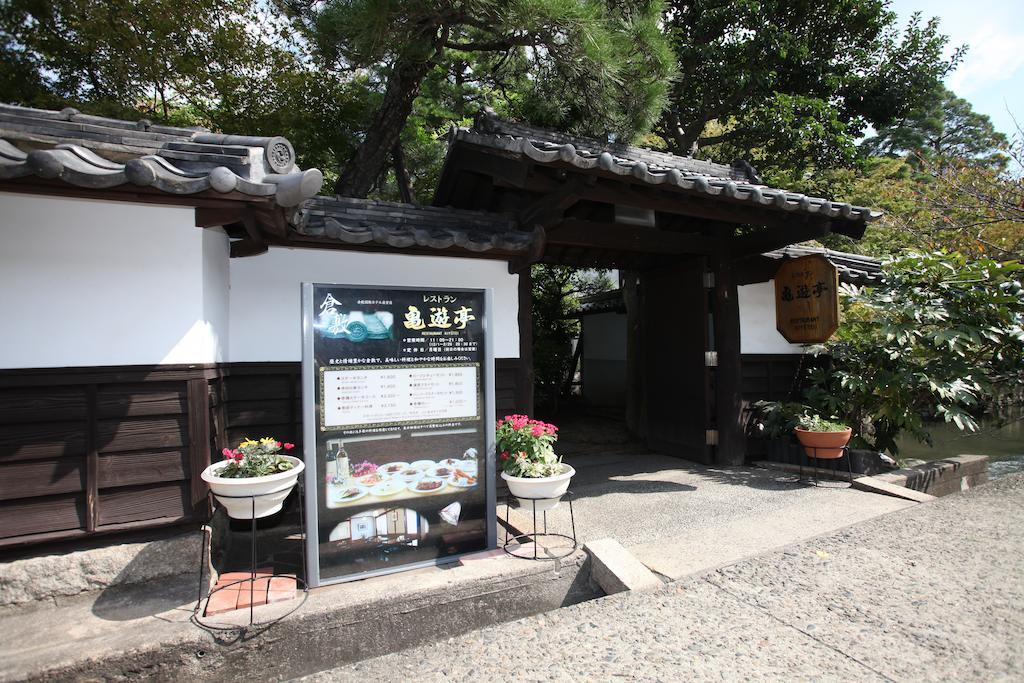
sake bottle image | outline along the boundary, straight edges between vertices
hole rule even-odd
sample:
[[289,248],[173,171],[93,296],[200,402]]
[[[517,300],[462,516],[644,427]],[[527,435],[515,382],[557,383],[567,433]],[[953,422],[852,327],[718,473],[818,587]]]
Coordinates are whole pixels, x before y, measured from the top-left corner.
[[339,472],[338,471],[338,444],[331,444],[328,449],[328,452],[326,458],[325,474],[328,481],[333,483],[337,480]]
[[337,476],[339,477],[341,485],[347,485],[350,479],[351,473],[348,454],[345,450],[343,442],[342,441],[337,458]]

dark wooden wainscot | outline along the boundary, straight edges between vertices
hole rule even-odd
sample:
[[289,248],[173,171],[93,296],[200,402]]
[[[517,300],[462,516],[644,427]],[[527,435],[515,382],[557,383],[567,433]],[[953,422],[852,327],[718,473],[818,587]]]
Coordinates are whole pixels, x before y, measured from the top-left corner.
[[[0,548],[93,537],[98,535],[195,523],[208,517],[207,490],[199,475],[222,448],[246,437],[272,436],[301,445],[301,365],[297,362],[183,366],[137,366],[11,370],[0,370],[0,532]],[[502,415],[518,410],[519,359],[496,360],[497,412]]]

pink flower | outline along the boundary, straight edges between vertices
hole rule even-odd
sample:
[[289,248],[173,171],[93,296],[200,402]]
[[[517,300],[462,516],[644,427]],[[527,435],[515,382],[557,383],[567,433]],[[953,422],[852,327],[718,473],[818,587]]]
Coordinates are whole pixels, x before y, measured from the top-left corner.
[[[286,450],[290,450],[294,448],[294,444],[285,442],[282,447]],[[279,441],[278,445],[281,446],[281,444]]]
[[532,435],[535,437],[539,437],[541,436],[546,432],[543,426],[539,424],[534,424],[532,427]]
[[222,448],[222,454],[225,458],[229,458],[233,456],[233,452],[232,450],[228,448],[224,448],[223,450]]
[[279,448],[283,447],[282,446],[282,442],[278,441],[276,443],[276,447]]

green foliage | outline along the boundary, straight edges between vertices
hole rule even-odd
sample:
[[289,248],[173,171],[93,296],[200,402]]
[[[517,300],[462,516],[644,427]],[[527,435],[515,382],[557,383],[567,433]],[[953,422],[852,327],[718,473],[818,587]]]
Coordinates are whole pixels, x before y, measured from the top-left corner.
[[179,109],[179,95],[193,75],[223,62],[247,57],[238,50],[239,43],[248,44],[247,23],[252,17],[247,0],[11,0],[0,5],[0,40],[8,61],[16,61],[17,81],[32,84],[28,91],[0,92],[0,99],[52,107],[65,103],[86,105],[92,113],[120,116],[144,114],[170,122]]
[[844,287],[843,321],[835,338],[813,350],[829,357],[831,365],[811,371],[806,401],[822,414],[839,415],[853,426],[857,445],[897,453],[896,439],[902,431],[930,443],[926,420],[940,418],[965,430],[977,429],[976,417],[1002,396],[1011,394],[1024,383],[1024,301],[1020,264],[953,254],[908,255],[886,264],[880,285],[862,288]]
[[[662,4],[655,0],[516,0],[510,3],[496,0],[334,0],[324,3],[307,3],[297,0],[288,3],[327,66],[338,72],[360,70],[368,74],[381,98],[337,184],[337,192],[361,196],[381,185],[389,157],[400,158],[394,146],[411,138],[439,138],[438,125],[446,127],[453,119],[438,114],[455,114],[454,121],[491,106],[538,123],[570,131],[631,138],[648,130],[662,108],[674,59],[659,26]],[[429,183],[414,180],[421,188]]]
[[777,183],[776,172],[789,178],[801,176],[806,169],[842,166],[854,160],[857,140],[868,125],[879,127],[893,123],[931,97],[938,82],[960,59],[960,50],[949,59],[942,57],[947,38],[939,34],[936,20],[923,23],[916,14],[900,34],[895,17],[882,0],[836,0],[793,2],[782,0],[738,0],[724,3],[701,0],[672,0],[665,22],[676,52],[681,76],[673,85],[669,105],[657,129],[672,151],[687,154],[696,143],[702,156],[719,159],[747,158]]
[[898,121],[877,131],[877,135],[864,141],[861,147],[871,155],[907,155],[911,163],[923,157],[937,164],[951,158],[1000,170],[1004,169],[1008,160],[1005,151],[1008,141],[1005,135],[996,131],[989,117],[975,112],[969,103],[944,87],[937,93],[923,102]]
[[555,408],[564,391],[569,374],[572,370],[572,341],[579,336],[580,326],[577,315],[580,297],[612,289],[613,285],[606,271],[584,271],[567,267],[539,264],[532,267],[533,286],[532,291],[533,348],[535,381],[535,395],[539,404],[551,410]]
[[749,430],[752,436],[770,439],[785,439],[791,437],[794,429],[800,425],[803,418],[812,409],[803,404],[794,402],[762,401],[755,402],[752,407],[753,411]]
[[12,0],[0,4],[0,101],[45,108],[75,106],[88,113],[129,119],[145,117],[174,125],[200,125],[230,133],[253,135],[286,135],[295,145],[301,167],[318,166],[330,173],[340,159],[348,156],[374,105],[374,95],[364,76],[343,76],[328,72],[308,53],[287,22],[271,6],[255,0],[63,0]]
[[462,101],[454,103],[459,115],[471,114],[484,106],[498,106],[534,121],[563,129],[600,134],[613,133],[629,138],[649,129],[665,101],[668,77],[672,72],[672,53],[658,26],[662,4],[652,0],[609,2],[598,0],[474,0],[338,1],[307,9],[304,16],[314,42],[329,63],[338,69],[365,68],[378,75],[382,88],[392,66],[403,59],[430,63],[434,67],[422,81],[404,85],[416,89],[434,79],[433,95],[438,95],[438,79],[446,83],[448,104],[464,97],[471,106],[467,112]]
[[848,425],[834,420],[828,420],[816,414],[812,415],[803,415],[799,421],[798,427],[803,430],[813,432],[825,432],[829,433],[838,432],[843,432],[850,428]]
[[227,478],[249,478],[269,475],[294,469],[295,465],[280,454],[281,449],[290,450],[294,448],[293,444],[287,443],[283,444],[270,437],[264,437],[259,440],[247,439],[243,440],[236,449],[222,449],[226,464],[215,472],[215,476]]
[[796,428],[818,432],[841,432],[846,430],[849,426],[838,421],[826,419],[815,413],[812,407],[796,402],[763,401],[754,402],[749,432],[756,437],[770,439],[789,439]]

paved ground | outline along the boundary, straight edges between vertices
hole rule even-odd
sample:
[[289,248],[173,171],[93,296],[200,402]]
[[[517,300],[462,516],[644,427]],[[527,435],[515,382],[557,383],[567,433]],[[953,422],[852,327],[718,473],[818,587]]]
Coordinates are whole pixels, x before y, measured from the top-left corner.
[[1024,676],[1024,584],[1020,567],[1024,553],[1024,475],[1014,475],[983,487],[885,516],[645,594],[621,594],[486,629],[431,646],[405,651],[316,675],[309,681],[440,681],[476,679],[492,681],[677,680],[947,680],[966,681],[1021,680]]
[[[794,475],[751,468],[711,468],[670,457],[625,450],[607,455],[568,455],[565,460],[578,469],[571,486],[576,495],[574,506],[578,536],[582,542],[609,537],[618,540],[653,570],[675,580],[686,576],[914,505],[908,501],[851,489],[846,482],[823,482],[817,487],[796,483]],[[549,531],[569,531],[570,525],[567,505],[549,514]]]

